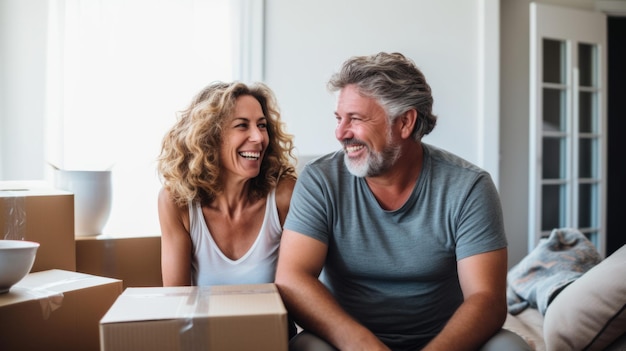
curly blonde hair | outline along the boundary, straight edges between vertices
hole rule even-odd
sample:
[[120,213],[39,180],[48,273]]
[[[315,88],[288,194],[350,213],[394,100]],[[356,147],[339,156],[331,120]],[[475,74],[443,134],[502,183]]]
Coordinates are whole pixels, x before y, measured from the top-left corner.
[[184,206],[190,201],[210,202],[224,189],[220,181],[220,174],[222,170],[219,153],[222,143],[222,130],[225,123],[234,113],[237,98],[246,95],[254,97],[260,104],[267,121],[267,129],[269,137],[269,144],[262,161],[259,175],[251,180],[249,196],[253,198],[264,198],[282,177],[296,178],[296,170],[291,160],[295,160],[293,153],[293,136],[285,132],[275,96],[268,86],[260,82],[249,85],[239,82],[226,83],[216,82],[207,86],[196,95],[187,109],[179,113],[177,121],[163,138],[161,152],[157,160],[157,169],[164,187],[168,190],[177,205]]

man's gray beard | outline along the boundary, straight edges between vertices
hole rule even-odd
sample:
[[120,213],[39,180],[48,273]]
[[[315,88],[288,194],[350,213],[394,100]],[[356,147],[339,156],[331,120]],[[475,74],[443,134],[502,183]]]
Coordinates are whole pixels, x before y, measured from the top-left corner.
[[349,158],[347,154],[344,154],[344,161],[350,173],[357,177],[374,177],[382,174],[392,166],[397,161],[400,156],[400,146],[387,145],[383,151],[379,153],[368,150],[367,158],[361,162],[355,161]]

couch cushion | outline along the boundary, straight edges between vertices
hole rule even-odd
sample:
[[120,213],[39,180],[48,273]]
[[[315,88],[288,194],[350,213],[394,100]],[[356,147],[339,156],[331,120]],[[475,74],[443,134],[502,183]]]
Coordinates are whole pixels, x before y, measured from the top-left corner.
[[548,307],[544,318],[544,336],[547,350],[602,350],[623,334],[626,330],[626,244],[560,292]]
[[505,322],[503,328],[511,331],[517,334],[525,340],[532,350],[539,351],[546,351],[543,333],[543,325],[544,317],[536,308],[528,308],[516,315],[508,314]]

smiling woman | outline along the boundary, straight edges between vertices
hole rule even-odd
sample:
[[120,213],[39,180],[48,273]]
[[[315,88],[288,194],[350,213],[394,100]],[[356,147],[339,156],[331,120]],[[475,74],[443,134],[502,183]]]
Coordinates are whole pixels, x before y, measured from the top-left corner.
[[163,182],[163,188],[159,194],[158,209],[162,235],[161,241],[163,285],[167,286],[190,285],[207,286],[216,285],[273,283],[282,229],[288,210],[295,179],[293,136],[286,133],[273,92],[264,83],[246,84],[240,82],[226,83],[217,82],[210,84],[196,95],[187,109],[181,112],[180,117],[163,138],[162,150],[158,160],[158,170]]
[[217,0],[169,0],[156,2],[148,0],[101,1],[83,0],[58,0],[50,2],[47,59],[46,160],[67,170],[112,170],[113,198],[110,218],[103,232],[114,237],[159,234],[156,204],[156,198],[160,184],[155,173],[155,160],[159,151],[161,138],[189,97],[208,81],[237,79],[244,80],[261,79],[253,69],[243,69],[256,53],[250,48],[262,47],[257,38],[249,35],[251,25],[260,25],[262,2]]

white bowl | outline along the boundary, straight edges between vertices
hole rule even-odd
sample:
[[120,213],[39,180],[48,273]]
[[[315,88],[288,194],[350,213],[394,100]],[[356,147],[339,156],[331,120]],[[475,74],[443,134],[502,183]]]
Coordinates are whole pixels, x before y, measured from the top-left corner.
[[37,248],[41,245],[35,242],[18,240],[0,240],[0,293],[7,293],[13,285],[20,281],[30,272],[35,260]]

